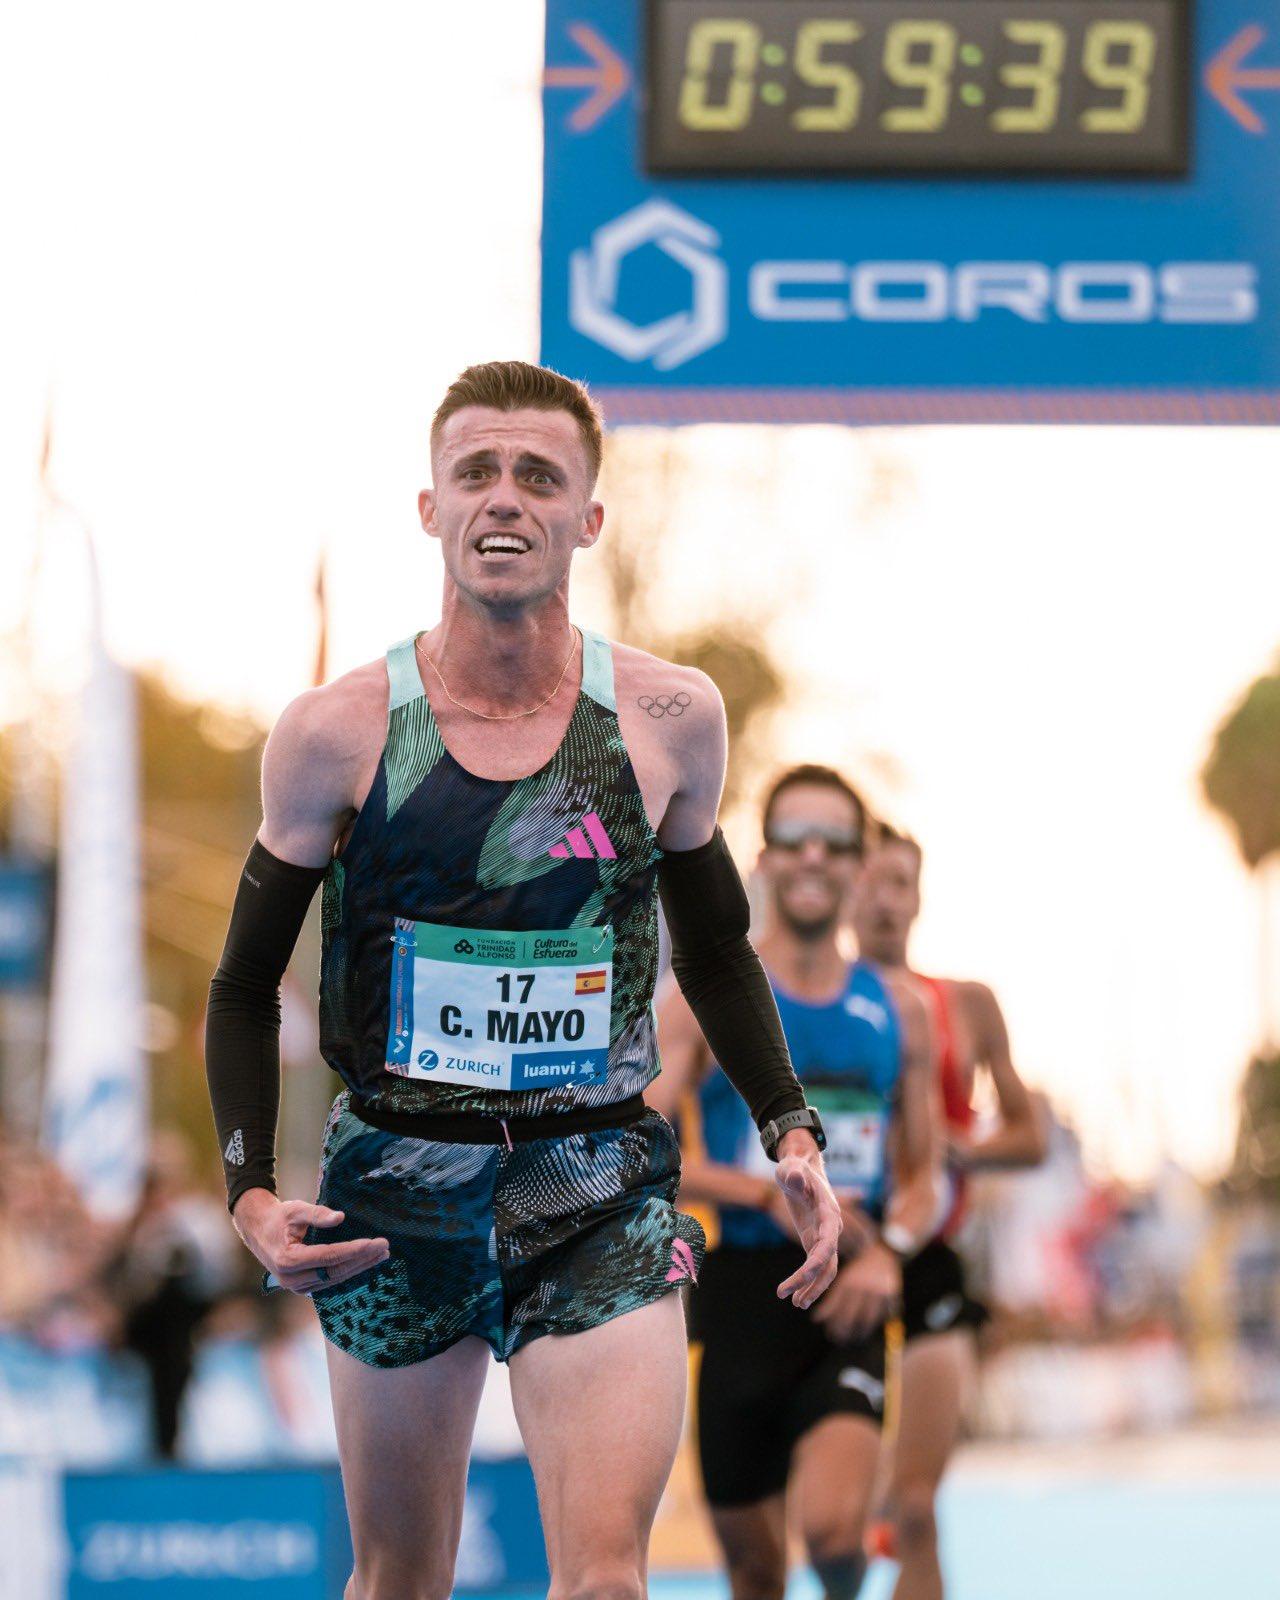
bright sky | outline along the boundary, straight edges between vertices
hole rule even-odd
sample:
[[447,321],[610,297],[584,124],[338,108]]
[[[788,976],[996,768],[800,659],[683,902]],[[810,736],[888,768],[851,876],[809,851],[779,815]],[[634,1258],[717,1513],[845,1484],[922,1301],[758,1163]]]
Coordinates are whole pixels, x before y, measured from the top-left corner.
[[[436,614],[439,560],[415,523],[429,415],[444,384],[470,360],[537,353],[540,7],[535,0],[350,5],[51,0],[9,12],[0,30],[0,137],[12,157],[0,171],[9,291],[1,304],[0,631],[17,623],[36,512],[35,469],[46,400],[53,402],[57,485],[91,521],[100,548],[110,641],[125,660],[160,666],[176,688],[273,715],[307,681],[314,644],[313,577],[319,549],[330,550],[335,670],[369,658]],[[1280,646],[1280,542],[1273,537],[1276,437],[1266,431],[937,429],[883,433],[705,428],[681,440],[697,479],[670,508],[676,570],[660,572],[674,615],[695,618],[727,591],[762,610],[795,675],[796,694],[778,723],[778,759],[840,759],[926,844],[927,904],[916,954],[923,965],[991,980],[1006,1005],[1019,1061],[1076,1116],[1096,1157],[1131,1173],[1149,1169],[1161,1145],[1208,1175],[1229,1152],[1235,1085],[1258,1025],[1257,907],[1225,833],[1197,801],[1196,774],[1216,720]],[[37,612],[49,656],[55,630],[79,627],[70,554],[55,554]],[[889,462],[902,487],[888,510],[866,514],[867,476]]]

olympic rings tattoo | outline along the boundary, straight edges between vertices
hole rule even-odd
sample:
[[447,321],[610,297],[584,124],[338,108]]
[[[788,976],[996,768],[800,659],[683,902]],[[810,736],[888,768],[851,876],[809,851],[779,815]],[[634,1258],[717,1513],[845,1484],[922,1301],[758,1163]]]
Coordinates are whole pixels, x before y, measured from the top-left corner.
[[680,717],[691,703],[691,696],[686,692],[681,691],[674,695],[664,694],[653,696],[644,695],[638,698],[637,705],[651,717],[657,719],[665,716]]

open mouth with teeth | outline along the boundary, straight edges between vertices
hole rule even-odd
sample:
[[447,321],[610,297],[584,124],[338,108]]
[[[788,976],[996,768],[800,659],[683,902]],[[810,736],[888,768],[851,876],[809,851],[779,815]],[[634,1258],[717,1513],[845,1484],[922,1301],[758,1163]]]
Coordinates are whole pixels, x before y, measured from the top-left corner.
[[482,557],[493,556],[516,556],[526,553],[531,547],[531,542],[521,535],[510,533],[489,533],[482,536],[475,547]]

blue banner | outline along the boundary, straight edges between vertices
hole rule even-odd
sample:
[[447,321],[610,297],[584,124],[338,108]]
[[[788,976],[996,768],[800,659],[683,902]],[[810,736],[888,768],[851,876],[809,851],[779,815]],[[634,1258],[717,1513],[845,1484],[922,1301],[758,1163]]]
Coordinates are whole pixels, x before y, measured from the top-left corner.
[[[168,1468],[67,1473],[64,1484],[68,1600],[231,1600],[258,1595],[276,1600],[340,1600],[352,1569],[352,1547],[337,1468],[311,1467],[209,1471]],[[456,1592],[478,1594],[509,1588],[545,1588],[549,1575],[533,1477],[527,1459],[471,1461],[456,1574]]]
[[544,1590],[549,1583],[549,1573],[533,1475],[527,1459],[522,1456],[498,1460],[472,1460],[469,1468],[462,1532],[455,1574],[455,1592],[459,1595],[488,1593],[509,1588]]
[[68,1557],[67,1600],[93,1600],[110,1594],[117,1600],[220,1600],[224,1596],[270,1595],[275,1600],[339,1600],[351,1571],[351,1551],[337,1469],[194,1471],[167,1469],[67,1474],[64,1491]]
[[875,422],[964,420],[1276,422],[1280,417],[1280,24],[1271,0],[1200,0],[1189,30],[1190,159],[1184,176],[1106,177],[656,175],[646,170],[642,93],[644,12],[641,0],[548,0],[544,102],[545,156],[542,262],[542,360],[593,385],[612,423],[738,420]]
[[0,988],[34,987],[40,980],[44,970],[48,935],[48,875],[44,868],[29,862],[3,861],[0,865]]

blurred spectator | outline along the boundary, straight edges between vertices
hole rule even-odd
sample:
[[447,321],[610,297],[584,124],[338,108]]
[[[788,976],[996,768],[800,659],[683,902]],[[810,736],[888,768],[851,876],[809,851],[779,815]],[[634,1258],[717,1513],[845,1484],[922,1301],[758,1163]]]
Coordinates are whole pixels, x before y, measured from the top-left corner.
[[0,1135],[0,1330],[23,1333],[39,1345],[58,1350],[102,1345],[115,1335],[116,1317],[102,1286],[102,1271],[113,1242],[110,1230],[94,1221],[85,1210],[72,1184],[52,1160],[42,1152]]
[[205,1465],[231,1465],[267,1459],[320,1460],[336,1458],[336,1436],[329,1393],[323,1338],[310,1301],[289,1294],[265,1298],[244,1296],[225,1302],[208,1320],[183,1412],[181,1436],[183,1459]]
[[125,1308],[124,1341],[145,1362],[151,1386],[154,1451],[169,1459],[175,1454],[182,1397],[191,1376],[196,1332],[211,1308],[232,1287],[234,1238],[220,1201],[194,1187],[190,1149],[178,1133],[166,1130],[154,1136],[150,1163],[138,1209],[123,1237],[117,1268],[119,1290]]

